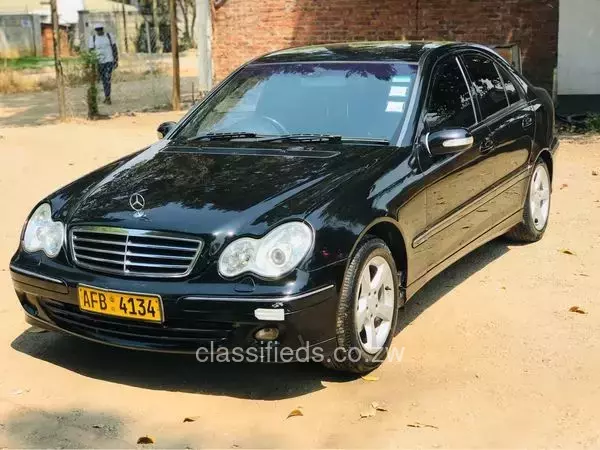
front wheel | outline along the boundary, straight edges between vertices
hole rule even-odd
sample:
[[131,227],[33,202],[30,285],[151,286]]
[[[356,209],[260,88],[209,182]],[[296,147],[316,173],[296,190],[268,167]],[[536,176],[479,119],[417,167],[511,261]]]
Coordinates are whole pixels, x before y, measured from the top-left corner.
[[398,276],[394,260],[389,249],[383,240],[376,238],[368,238],[359,247],[346,270],[340,294],[336,323],[337,347],[336,352],[323,362],[324,366],[337,370],[362,374],[370,372],[380,365],[386,357],[389,346],[393,338],[398,314]]
[[516,226],[507,233],[507,237],[518,242],[535,242],[541,239],[547,227],[549,217],[551,200],[551,183],[548,168],[545,162],[540,159],[536,164],[531,178],[523,213],[523,219],[521,223]]

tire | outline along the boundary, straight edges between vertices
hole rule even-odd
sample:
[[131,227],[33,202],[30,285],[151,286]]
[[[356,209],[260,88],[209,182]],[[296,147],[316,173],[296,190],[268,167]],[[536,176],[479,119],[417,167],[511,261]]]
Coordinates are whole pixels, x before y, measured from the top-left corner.
[[[536,242],[542,238],[548,225],[551,202],[551,183],[548,168],[545,162],[540,159],[536,163],[530,180],[526,199],[523,211],[523,217],[522,222],[517,225],[506,234],[506,237],[514,241],[526,243]],[[537,203],[540,209],[535,209],[533,205]],[[542,189],[539,185],[543,185]]]
[[[389,249],[383,240],[369,236],[359,246],[346,270],[341,289],[338,307],[336,325],[337,349],[335,353],[324,360],[322,365],[335,370],[360,374],[368,373],[378,367],[386,358],[389,346],[394,336],[398,316],[399,296],[398,285],[399,281],[394,260]],[[369,292],[364,294],[363,286],[368,286]],[[377,287],[380,280],[382,285]],[[359,326],[356,321],[361,321]],[[357,330],[362,326],[362,331]]]

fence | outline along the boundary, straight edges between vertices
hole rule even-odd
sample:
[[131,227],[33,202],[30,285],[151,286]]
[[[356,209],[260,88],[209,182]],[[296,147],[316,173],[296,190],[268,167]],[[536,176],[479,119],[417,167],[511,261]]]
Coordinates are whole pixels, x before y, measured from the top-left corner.
[[[154,10],[150,7],[135,7],[114,2],[111,10],[105,11],[82,10],[77,12],[77,20],[70,23],[60,23],[59,32],[61,39],[61,65],[64,76],[65,110],[67,117],[88,117],[88,102],[90,77],[85,64],[85,55],[94,44],[93,35],[97,35],[96,40],[102,40],[93,29],[100,22],[118,48],[119,56],[118,67],[112,72],[110,104],[105,104],[101,77],[97,77],[98,115],[110,115],[138,111],[150,111],[170,108],[173,88],[173,65],[169,9],[168,0],[149,0],[139,3],[157,6]],[[38,31],[28,33],[28,43],[35,40],[35,51],[12,49],[9,54],[0,55],[0,106],[27,103],[32,111],[36,110],[49,112],[49,105],[54,106],[53,111],[57,111],[56,78],[53,58],[42,55],[53,55],[51,32],[51,14],[30,15],[38,22]],[[177,0],[177,41],[180,52],[179,63],[180,70],[181,102],[185,106],[199,99],[198,80],[198,61],[193,34],[195,11],[190,0]]]

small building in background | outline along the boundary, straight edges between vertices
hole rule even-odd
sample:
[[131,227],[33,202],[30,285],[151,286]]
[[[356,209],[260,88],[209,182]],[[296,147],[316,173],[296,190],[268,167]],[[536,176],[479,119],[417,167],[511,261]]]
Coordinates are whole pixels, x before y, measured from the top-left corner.
[[560,0],[560,11],[558,49],[557,88],[559,104],[559,109],[565,114],[589,111],[600,112],[600,0]]
[[[115,36],[120,49],[125,52],[135,43],[140,27],[144,20],[136,6],[109,0],[57,0],[57,8],[61,41],[60,55],[65,57],[75,53],[83,46],[87,45],[87,38],[93,31],[92,27],[94,22],[103,22],[107,30]],[[22,56],[53,56],[51,17],[49,3],[38,0],[0,0],[0,57],[10,58]]]
[[16,12],[12,13],[0,12],[0,58],[12,58],[22,56],[42,56],[43,52],[42,35],[41,27],[42,23],[41,16],[37,14],[23,12],[21,13]]

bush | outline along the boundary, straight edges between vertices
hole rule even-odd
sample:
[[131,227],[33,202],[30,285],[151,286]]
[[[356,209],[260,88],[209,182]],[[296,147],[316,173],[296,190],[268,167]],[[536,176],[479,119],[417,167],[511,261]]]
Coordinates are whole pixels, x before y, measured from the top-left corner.
[[586,120],[586,127],[588,131],[595,132],[600,132],[600,114],[590,114]]
[[98,90],[97,86],[98,76],[98,58],[96,52],[92,51],[93,52],[85,52],[81,53],[80,58],[82,66],[82,79],[88,85],[87,90],[86,101],[88,108],[88,118],[93,119],[99,115],[97,98]]

